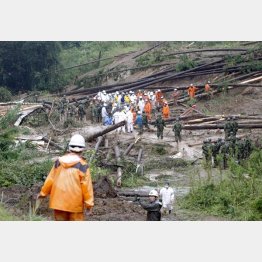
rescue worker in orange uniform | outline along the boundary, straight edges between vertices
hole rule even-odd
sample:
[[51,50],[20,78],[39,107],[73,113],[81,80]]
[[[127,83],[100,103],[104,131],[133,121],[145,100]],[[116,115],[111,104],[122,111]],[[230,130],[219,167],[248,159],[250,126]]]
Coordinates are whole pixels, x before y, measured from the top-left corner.
[[133,108],[132,107],[131,111],[133,115],[133,125],[135,123],[137,115],[135,109]]
[[181,94],[181,92],[177,89],[175,87],[173,95],[174,101],[174,105],[177,106],[178,105],[177,102],[178,99]]
[[163,119],[168,119],[170,116],[170,110],[168,105],[167,102],[165,102],[163,107],[162,110]]
[[210,86],[210,81],[208,81],[205,85],[205,93],[209,94],[208,95],[209,100],[212,95],[211,91],[212,91],[211,87]]
[[195,87],[192,83],[188,89],[188,94],[191,100],[192,99],[195,97],[195,93],[198,89],[199,88]]
[[147,117],[148,120],[152,120],[151,119],[152,106],[149,100],[148,99],[144,100],[146,101],[146,103],[144,107],[144,112],[146,113]]
[[161,100],[161,97],[163,97],[163,94],[159,88],[157,92],[156,90],[156,100],[159,104]]
[[50,195],[49,207],[54,210],[54,217],[56,221],[80,221],[84,220],[84,215],[92,215],[92,209],[94,205],[94,200],[93,189],[89,166],[82,156],[82,153],[85,148],[85,140],[83,136],[77,134],[72,136],[69,145],[69,153],[57,159],[48,176],[45,181],[40,193],[38,194],[37,198],[42,198]]

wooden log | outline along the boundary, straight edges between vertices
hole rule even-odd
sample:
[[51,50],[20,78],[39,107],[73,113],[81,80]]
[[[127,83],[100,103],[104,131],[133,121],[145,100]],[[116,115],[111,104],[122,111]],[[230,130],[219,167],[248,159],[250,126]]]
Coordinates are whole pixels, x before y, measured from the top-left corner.
[[64,150],[65,149],[61,146],[55,143],[49,139],[45,137],[44,137],[41,139],[45,142],[50,144],[50,145],[55,147],[60,150]]
[[226,49],[223,48],[219,49],[198,49],[182,51],[161,55],[164,56],[169,56],[185,54],[190,53],[207,52],[220,52],[218,51],[227,52],[245,52],[246,54],[247,49],[236,48]]
[[108,127],[103,130],[98,132],[91,135],[86,138],[86,141],[90,141],[89,142],[100,136],[102,136],[124,125],[125,125],[125,121],[122,121],[114,125]]
[[98,138],[97,142],[95,146],[95,150],[93,154],[91,156],[89,160],[90,164],[92,162],[97,152],[100,145],[103,140],[103,137],[102,136],[98,137]]
[[163,42],[159,43],[148,49],[133,57],[133,59],[134,59],[152,50],[152,49],[156,49],[155,48],[160,46],[161,45],[165,43],[166,42]]
[[141,162],[143,152],[143,148],[140,148],[138,154],[137,160],[137,164],[140,164]]
[[124,154],[122,155],[127,156],[135,144],[136,143],[131,143],[124,152]]
[[[118,166],[117,169],[117,174],[116,185],[119,187],[121,187],[122,170],[123,169],[119,166]],[[116,145],[114,148],[116,160],[116,163],[117,165],[120,165],[121,158],[120,157],[120,151],[118,146]]]
[[[182,129],[187,130],[198,130],[215,129],[224,129],[224,125],[222,124],[210,124],[208,125],[183,125]],[[238,129],[258,129],[262,128],[262,124],[239,124],[238,127]]]
[[107,148],[109,147],[109,141],[107,137],[105,137],[104,143],[104,147]]

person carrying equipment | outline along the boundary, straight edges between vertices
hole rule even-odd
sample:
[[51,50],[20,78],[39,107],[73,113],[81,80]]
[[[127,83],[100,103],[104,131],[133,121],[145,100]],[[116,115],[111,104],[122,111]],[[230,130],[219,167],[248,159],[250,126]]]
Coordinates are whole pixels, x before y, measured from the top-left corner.
[[140,201],[140,198],[137,198],[138,203],[147,211],[147,221],[161,221],[161,213],[160,211],[162,207],[162,203],[158,200],[158,192],[155,190],[151,190],[149,193],[149,203],[145,203]]

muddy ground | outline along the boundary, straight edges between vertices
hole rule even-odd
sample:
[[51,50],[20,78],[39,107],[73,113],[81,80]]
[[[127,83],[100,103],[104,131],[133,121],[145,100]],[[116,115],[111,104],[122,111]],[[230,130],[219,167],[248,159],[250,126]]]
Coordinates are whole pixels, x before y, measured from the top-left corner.
[[[138,155],[138,151],[141,146],[144,148],[143,156],[144,174],[145,180],[144,185],[133,189],[147,193],[153,188],[160,189],[164,184],[164,182],[169,181],[171,186],[176,192],[177,201],[188,193],[194,179],[200,179],[208,176],[202,165],[202,141],[206,138],[216,139],[225,137],[223,130],[216,130],[182,131],[182,141],[178,147],[174,139],[174,135],[172,131],[172,125],[168,125],[164,131],[164,140],[157,139],[155,128],[150,125],[150,130],[146,130],[141,138],[130,152],[128,160],[136,163],[136,159]],[[93,211],[93,216],[87,218],[88,220],[97,221],[143,221],[146,217],[146,211],[142,209],[139,205],[133,202],[134,198],[117,196],[117,188],[113,188],[109,183],[103,183],[98,186],[94,183],[95,193],[95,205]],[[228,94],[219,94],[213,99],[207,101],[203,100],[197,102],[198,108],[208,115],[212,115],[223,114],[227,115],[234,114],[241,114],[262,115],[262,92],[260,88],[247,93],[247,88],[237,88],[230,90]],[[1,201],[8,210],[22,220],[30,220],[29,215],[35,202],[35,198],[41,187],[41,182],[29,189],[21,186],[14,186],[10,188],[0,188]],[[187,210],[181,210],[175,201],[173,214],[169,216],[163,216],[163,221],[202,220],[224,220],[223,218],[215,217]],[[136,129],[132,134],[111,132],[107,136],[110,142],[110,147],[118,143],[122,152],[126,149],[129,144],[138,138],[138,133]],[[80,127],[69,129],[67,133],[60,135],[57,139],[58,144],[68,140],[73,133],[79,132],[85,135],[102,129],[101,123],[92,125],[89,121]],[[52,211],[48,207],[48,199],[45,199],[36,213],[45,220],[53,220]],[[262,131],[258,129],[250,131],[248,130],[238,130],[238,136],[247,136],[251,137],[253,141],[258,143],[261,138]],[[52,134],[50,128],[38,127],[40,128],[31,128],[32,134]],[[212,169],[212,176],[217,179],[221,175],[217,169]],[[196,76],[193,83],[203,83],[205,79]],[[173,117],[177,111],[185,109],[183,107],[175,108],[171,108]],[[193,79],[186,79],[176,84],[187,84]],[[92,149],[95,145],[95,141],[88,144],[88,148]],[[105,156],[104,150],[99,150],[98,154]],[[123,188],[120,190],[130,190],[130,188]],[[53,153],[52,158],[58,157]],[[165,85],[171,85],[168,81]],[[112,175],[114,177],[114,171]]]

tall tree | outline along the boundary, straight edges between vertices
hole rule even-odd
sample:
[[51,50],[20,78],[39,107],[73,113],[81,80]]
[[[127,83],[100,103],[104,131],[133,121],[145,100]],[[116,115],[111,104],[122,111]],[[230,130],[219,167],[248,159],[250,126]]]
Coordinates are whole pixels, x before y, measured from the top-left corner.
[[24,42],[0,42],[0,70],[2,77],[0,80],[0,85],[8,87],[16,91],[21,90],[44,89],[49,83],[51,75],[50,71],[54,70],[59,64],[58,56],[61,49],[61,46],[59,42],[34,42],[32,41]]

